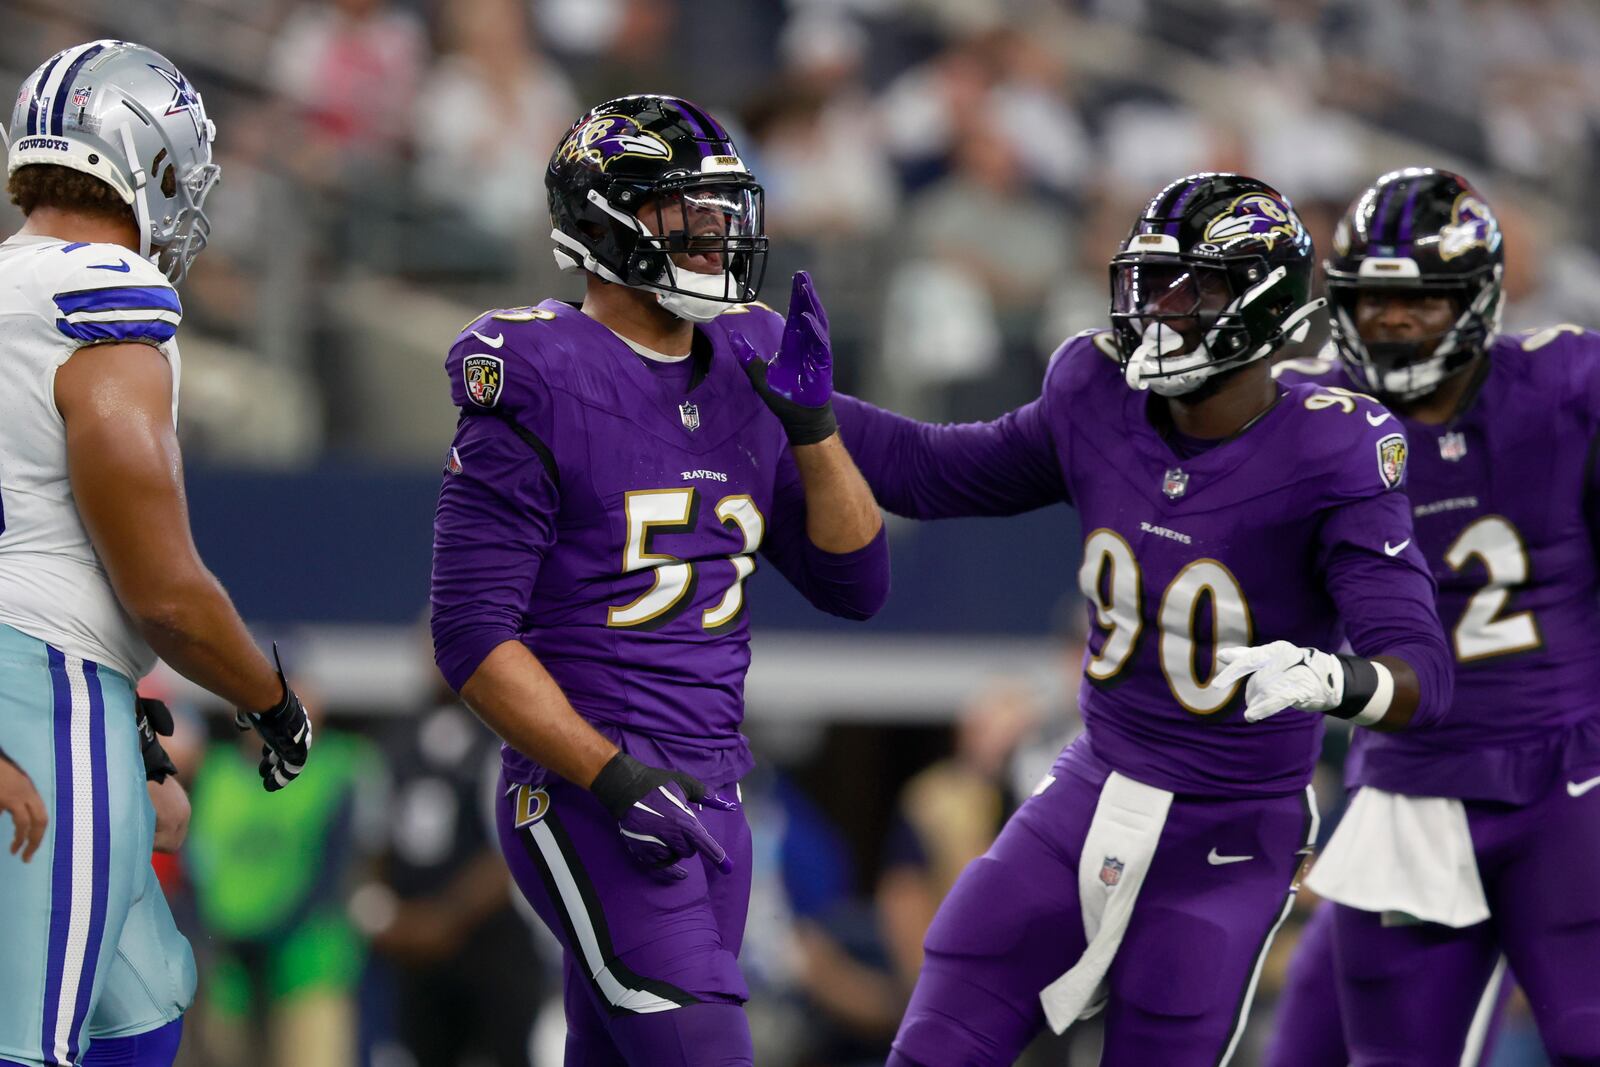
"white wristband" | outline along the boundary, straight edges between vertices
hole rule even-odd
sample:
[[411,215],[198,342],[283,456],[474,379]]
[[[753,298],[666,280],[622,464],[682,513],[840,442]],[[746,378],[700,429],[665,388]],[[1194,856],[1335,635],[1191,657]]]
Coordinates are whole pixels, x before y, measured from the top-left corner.
[[1348,721],[1357,726],[1371,726],[1381,721],[1389,710],[1394,694],[1394,681],[1391,673],[1385,665],[1376,661],[1370,661],[1376,675],[1376,686],[1372,696],[1361,710]]

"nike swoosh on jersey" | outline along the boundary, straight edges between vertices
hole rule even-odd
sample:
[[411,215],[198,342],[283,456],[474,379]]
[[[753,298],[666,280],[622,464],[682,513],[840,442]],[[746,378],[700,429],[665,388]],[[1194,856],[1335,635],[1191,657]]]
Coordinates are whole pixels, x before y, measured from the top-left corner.
[[1366,418],[1369,424],[1374,427],[1381,425],[1393,416],[1391,412],[1384,412],[1374,418],[1374,413],[1370,411],[1366,413]]
[[115,264],[94,264],[88,265],[88,269],[98,269],[122,273],[128,273],[131,269],[130,264],[125,260],[120,260]]
[[474,330],[472,333],[479,341],[493,349],[499,349],[504,344],[504,337],[503,333],[497,335],[492,339]]
[[1387,556],[1393,557],[1399,554],[1412,542],[1409,538],[1392,547],[1386,540],[1382,548]]
[[1248,861],[1254,859],[1254,855],[1220,855],[1214,847],[1207,856],[1207,862],[1212,865],[1225,865]]
[[1567,791],[1570,796],[1575,798],[1581,796],[1600,785],[1600,777],[1595,777],[1580,783],[1572,782],[1567,782]]

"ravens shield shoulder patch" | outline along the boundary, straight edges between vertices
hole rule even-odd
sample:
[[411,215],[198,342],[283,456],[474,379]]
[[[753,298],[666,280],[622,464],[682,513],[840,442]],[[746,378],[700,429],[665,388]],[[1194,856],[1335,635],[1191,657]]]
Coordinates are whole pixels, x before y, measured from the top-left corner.
[[1379,439],[1376,445],[1380,477],[1386,487],[1392,489],[1398,487],[1403,481],[1407,456],[1407,444],[1404,435],[1399,433],[1391,433]]
[[486,354],[466,356],[462,366],[464,385],[469,399],[479,407],[492,408],[497,404],[502,392],[504,377],[504,362],[500,357]]

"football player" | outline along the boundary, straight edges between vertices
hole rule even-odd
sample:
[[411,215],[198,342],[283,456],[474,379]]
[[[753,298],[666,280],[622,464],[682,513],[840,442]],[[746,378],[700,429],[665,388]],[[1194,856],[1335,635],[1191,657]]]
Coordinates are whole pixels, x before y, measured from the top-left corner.
[[1057,1031],[1102,1009],[1106,1013],[1104,1065],[1180,1067],[1226,1063],[1238,1045],[1266,951],[1291,902],[1297,870],[1317,827],[1310,780],[1327,714],[1379,731],[1434,721],[1449,698],[1448,657],[1403,493],[1406,441],[1380,404],[1349,392],[1274,383],[1267,357],[1302,334],[1321,302],[1311,298],[1312,242],[1288,200],[1260,180],[1208,172],[1176,181],[1152,198],[1111,262],[1111,329],[1070,338],[1052,358],[1039,399],[990,423],[936,426],[915,422],[842,396],[837,405],[846,440],[883,506],[911,518],[1012,514],[1064,501],[1077,508],[1084,533],[1079,581],[1092,621],[1081,700],[1085,729],[945,900],[926,937],[924,966],[889,1059],[894,1067],[1010,1064],[1047,1022]]
[[555,150],[546,175],[558,262],[587,281],[581,307],[555,301],[483,314],[458,336],[445,362],[460,421],[447,459],[435,524],[432,619],[437,662],[446,680],[507,743],[498,812],[501,849],[521,890],[564,947],[568,1064],[750,1064],[753,1052],[742,1004],[749,994],[737,963],[750,892],[751,849],[737,784],[752,762],[740,728],[749,646],[745,585],[759,552],[820,609],[854,619],[870,617],[888,594],[887,543],[874,499],[841,444],[830,405],[832,370],[827,318],[805,273],[795,276],[787,319],[755,301],[766,253],[761,191],[721,123],[690,102],[669,96],[641,95],[607,101],[580,117]]
[[214,129],[194,88],[167,59],[143,46],[104,39],[69,48],[48,59],[23,84],[8,126],[8,192],[27,218],[21,230],[0,244],[0,746],[37,786],[45,806],[40,862],[14,866],[0,878],[0,912],[9,918],[8,942],[0,962],[0,1061],[27,1065],[170,1064],[194,985],[193,953],[175,927],[149,862],[153,843],[172,844],[158,824],[145,781],[160,782],[171,769],[158,741],[164,721],[155,707],[136,708],[134,683],[160,657],[179,672],[237,707],[267,742],[260,772],[269,791],[298,775],[311,740],[303,708],[278,671],[257,649],[223,589],[200,561],[190,535],[176,433],[181,305],[175,291],[209,230],[202,205],[218,174],[210,156]]
[[1424,1066],[1472,1061],[1507,960],[1531,1007],[1546,1049],[1557,1064],[1600,1064],[1600,853],[1600,663],[1591,641],[1600,624],[1600,577],[1596,563],[1600,494],[1595,445],[1600,429],[1600,337],[1572,325],[1500,335],[1504,251],[1498,221],[1485,198],[1458,174],[1416,167],[1384,175],[1352,204],[1336,229],[1328,274],[1336,357],[1282,364],[1279,379],[1371,392],[1389,406],[1417,449],[1409,487],[1417,541],[1438,583],[1438,608],[1455,652],[1455,698],[1448,717],[1435,729],[1385,736],[1357,732],[1346,770],[1355,795],[1308,884],[1334,902],[1313,920],[1334,930],[1323,964],[1299,961],[1279,1047],[1290,1055],[1305,1016],[1303,988],[1338,959],[1338,997],[1350,1063]]

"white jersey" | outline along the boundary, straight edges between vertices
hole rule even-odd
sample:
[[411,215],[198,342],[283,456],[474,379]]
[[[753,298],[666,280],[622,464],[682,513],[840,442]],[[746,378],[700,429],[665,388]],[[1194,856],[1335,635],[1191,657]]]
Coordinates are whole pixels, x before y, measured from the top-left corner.
[[155,656],[122,609],[79,516],[68,478],[64,422],[54,401],[56,371],[79,348],[94,343],[143,342],[156,345],[172,364],[174,421],[180,363],[174,336],[182,314],[177,295],[164,275],[147,260],[119,245],[68,243],[52,238],[18,235],[0,244],[0,622],[73,655],[101,663],[136,680],[152,667]]

